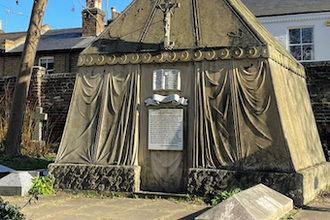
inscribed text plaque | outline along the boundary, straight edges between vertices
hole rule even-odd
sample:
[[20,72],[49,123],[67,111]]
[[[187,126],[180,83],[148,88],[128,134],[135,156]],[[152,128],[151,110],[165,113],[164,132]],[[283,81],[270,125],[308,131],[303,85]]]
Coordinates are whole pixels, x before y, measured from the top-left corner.
[[183,109],[149,109],[149,121],[148,138],[149,142],[148,149],[151,150],[175,150],[179,151],[183,150]]

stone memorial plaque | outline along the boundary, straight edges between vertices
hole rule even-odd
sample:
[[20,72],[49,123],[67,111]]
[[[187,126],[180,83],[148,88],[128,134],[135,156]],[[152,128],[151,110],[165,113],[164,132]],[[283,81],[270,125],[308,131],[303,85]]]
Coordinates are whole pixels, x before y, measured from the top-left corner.
[[153,90],[155,91],[159,91],[163,90],[168,91],[180,91],[181,89],[181,79],[180,72],[179,70],[171,69],[162,69],[158,70],[155,70],[153,73]]
[[151,150],[175,150],[179,151],[183,150],[183,109],[149,109],[148,138],[149,142],[148,149]]

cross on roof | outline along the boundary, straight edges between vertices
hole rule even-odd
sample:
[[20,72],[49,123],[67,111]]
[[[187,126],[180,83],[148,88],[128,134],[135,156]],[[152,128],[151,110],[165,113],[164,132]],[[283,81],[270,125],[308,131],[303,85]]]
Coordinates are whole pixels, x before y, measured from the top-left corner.
[[163,19],[164,27],[164,48],[167,50],[172,50],[175,44],[174,42],[170,40],[170,35],[171,21],[172,9],[181,7],[179,3],[171,3],[171,0],[164,0],[165,3],[163,4],[158,4],[157,7],[159,9],[164,13],[164,21]]

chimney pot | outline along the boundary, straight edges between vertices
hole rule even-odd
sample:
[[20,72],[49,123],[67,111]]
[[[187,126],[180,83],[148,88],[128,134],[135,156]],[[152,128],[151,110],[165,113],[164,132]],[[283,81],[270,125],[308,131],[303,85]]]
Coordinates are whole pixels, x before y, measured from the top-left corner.
[[111,7],[111,13],[112,19],[114,19],[120,14],[116,11],[116,7]]

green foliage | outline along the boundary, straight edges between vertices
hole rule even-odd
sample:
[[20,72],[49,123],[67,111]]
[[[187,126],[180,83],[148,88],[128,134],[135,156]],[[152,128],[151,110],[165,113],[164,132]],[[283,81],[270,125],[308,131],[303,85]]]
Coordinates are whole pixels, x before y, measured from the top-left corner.
[[24,215],[20,212],[19,208],[16,208],[18,207],[12,205],[8,202],[3,201],[3,200],[0,196],[0,219],[3,220],[21,220],[25,219]]
[[214,205],[215,205],[223,201],[240,192],[241,192],[241,189],[237,188],[229,191],[223,191],[215,195],[213,199],[211,201],[213,206]]
[[[46,146],[40,146],[39,144],[32,140],[32,136],[34,125],[34,112],[36,105],[35,100],[27,100],[26,108],[24,114],[24,119],[22,128],[21,145],[20,154],[27,156],[31,156],[41,158],[46,155],[50,155],[55,156],[58,149],[58,145],[59,140],[52,140],[51,138],[53,129],[57,122],[50,121],[52,122],[47,121],[46,125],[43,130],[44,136],[46,140]],[[10,112],[11,105],[12,101],[11,97],[13,92],[12,82],[8,82],[8,83],[4,85],[4,93],[0,98],[0,150],[4,150],[6,146],[6,137],[8,128]],[[1,164],[16,169],[15,168],[15,161],[9,165]],[[27,170],[30,168],[23,169],[25,163],[23,162],[23,166],[18,168],[21,170]],[[45,166],[40,167],[46,169],[47,165]],[[39,169],[40,165],[36,168],[34,169]],[[12,164],[14,167],[10,166]],[[0,159],[0,165],[1,161]]]
[[294,219],[295,215],[300,212],[300,209],[296,209],[292,211],[290,212],[292,213],[290,213],[286,216],[282,219]]
[[46,195],[55,193],[53,188],[52,183],[48,177],[35,177],[32,179],[32,183],[33,183],[29,192],[32,195]]
[[0,150],[0,163],[1,165],[9,167],[15,170],[27,170],[46,169],[48,165],[48,164],[52,163],[55,159],[55,156],[48,155],[47,157],[38,157],[22,155],[23,156],[14,156],[8,155],[4,152]]

